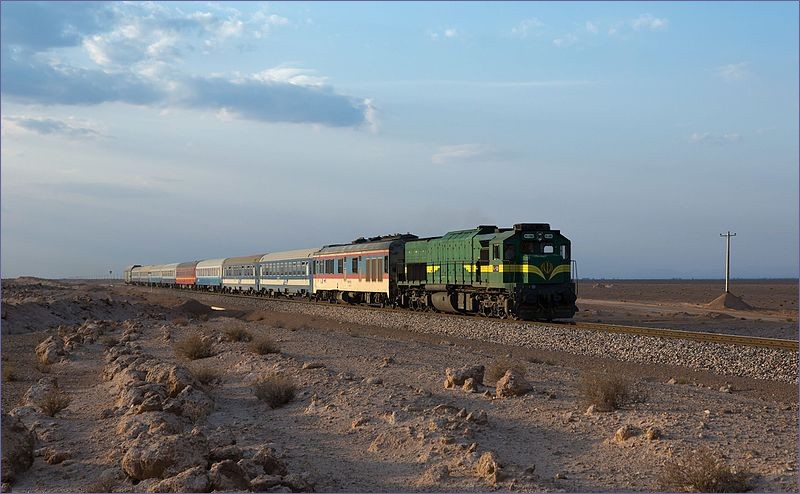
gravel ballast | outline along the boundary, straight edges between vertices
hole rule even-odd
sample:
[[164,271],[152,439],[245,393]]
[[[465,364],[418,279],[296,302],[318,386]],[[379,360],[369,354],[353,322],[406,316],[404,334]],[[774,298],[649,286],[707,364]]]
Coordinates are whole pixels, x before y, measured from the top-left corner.
[[230,308],[252,309],[257,308],[282,312],[300,313],[356,324],[399,328],[409,331],[483,341],[506,345],[565,352],[637,363],[675,365],[720,374],[793,383],[798,383],[798,353],[794,351],[623,334],[603,333],[541,323],[514,323],[481,318],[457,318],[435,313],[393,312],[323,304],[305,304],[274,300],[264,300],[192,293],[190,297]]

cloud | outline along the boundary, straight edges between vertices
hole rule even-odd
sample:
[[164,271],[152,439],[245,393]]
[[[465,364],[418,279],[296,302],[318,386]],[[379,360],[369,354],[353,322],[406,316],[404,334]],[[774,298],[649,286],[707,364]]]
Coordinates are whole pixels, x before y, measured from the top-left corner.
[[744,80],[750,77],[751,75],[747,62],[741,62],[717,67],[712,69],[716,76],[717,76],[728,82],[732,82]]
[[[186,12],[171,4],[98,2],[93,8],[64,9],[56,4],[14,3],[12,9],[3,4],[2,60],[3,66],[0,82],[3,97],[24,103],[47,105],[90,105],[114,102],[151,106],[162,110],[171,106],[212,111],[263,122],[286,122],[376,128],[377,117],[374,104],[368,99],[338,94],[328,83],[326,77],[318,75],[312,70],[282,65],[249,75],[190,75],[181,72],[182,55],[193,51],[213,49],[233,39],[256,39],[267,35],[273,27],[289,24],[289,19],[262,9],[249,16],[227,5],[206,4],[207,10]],[[82,50],[90,63],[75,64],[63,59],[64,53],[54,51],[60,47],[73,47]],[[441,35],[454,38],[459,33],[449,27]],[[39,14],[43,15],[45,29],[36,29]],[[62,17],[52,15],[50,7]]]
[[665,18],[658,18],[648,13],[639,16],[631,21],[631,26],[635,31],[646,30],[657,31],[666,29],[669,21]]
[[437,41],[440,39],[454,39],[460,36],[459,31],[455,28],[450,27],[446,27],[441,30],[437,31],[429,31],[428,34],[429,38],[433,41]]
[[590,21],[586,21],[585,26],[586,31],[590,33],[591,34],[596,34],[600,31],[597,25]]
[[508,159],[505,153],[501,153],[494,149],[485,147],[478,144],[462,144],[458,145],[449,145],[439,146],[431,157],[431,163],[439,165],[444,165],[454,163],[463,164],[479,162],[486,163],[504,161]]
[[579,39],[577,36],[571,33],[569,33],[557,38],[552,41],[553,45],[560,48],[565,47],[571,46],[577,43]]
[[718,144],[737,143],[741,141],[742,139],[741,135],[737,133],[732,133],[718,134],[707,132],[700,133],[696,132],[689,136],[689,142],[693,143],[712,144]]
[[538,30],[545,25],[544,23],[534,16],[533,18],[524,19],[516,26],[511,29],[511,35],[515,37],[524,38]]
[[71,118],[66,121],[52,118],[24,116],[11,116],[2,118],[3,128],[3,134],[11,134],[32,132],[41,135],[59,135],[71,138],[93,138],[99,136],[100,132],[94,128],[91,124]]

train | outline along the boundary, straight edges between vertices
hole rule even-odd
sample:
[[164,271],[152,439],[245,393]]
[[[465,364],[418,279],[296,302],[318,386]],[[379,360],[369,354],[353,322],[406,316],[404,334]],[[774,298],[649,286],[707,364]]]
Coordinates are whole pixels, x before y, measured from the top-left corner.
[[357,239],[349,243],[279,252],[158,265],[130,265],[123,271],[126,284],[275,297],[303,298],[334,303],[361,304],[384,307],[529,320],[571,319],[577,310],[575,282],[572,269],[570,240],[546,223],[519,223],[508,229],[486,224],[467,230],[451,231],[441,236],[424,238],[408,233]]

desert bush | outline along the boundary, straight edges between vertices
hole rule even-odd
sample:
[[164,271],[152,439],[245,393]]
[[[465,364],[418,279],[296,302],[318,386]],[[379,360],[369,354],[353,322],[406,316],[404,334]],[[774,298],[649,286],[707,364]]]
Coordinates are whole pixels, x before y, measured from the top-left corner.
[[521,362],[505,357],[496,359],[488,365],[485,371],[484,378],[486,382],[497,382],[509,370],[513,370],[523,376],[526,374],[526,367]]
[[13,369],[10,365],[6,364],[2,366],[2,380],[5,382],[9,382],[16,381],[17,377]]
[[48,416],[53,417],[62,410],[68,407],[71,401],[71,397],[59,389],[57,388],[53,388],[39,399],[35,404]]
[[214,355],[212,340],[204,338],[199,334],[192,334],[179,341],[175,344],[174,349],[177,354],[190,360],[194,360],[209,357]]
[[631,402],[635,396],[632,390],[632,385],[630,381],[619,376],[611,375],[589,373],[584,375],[581,380],[580,387],[580,393],[587,405],[594,405],[597,411],[609,411],[617,409],[627,403]]
[[660,489],[666,492],[744,492],[750,490],[749,474],[742,471],[736,471],[715,455],[707,448],[703,447],[686,455],[682,458],[666,462],[659,477]]
[[252,340],[252,334],[244,328],[237,326],[227,326],[223,331],[226,336],[227,340],[233,342],[248,342]]
[[189,323],[189,319],[185,316],[177,316],[172,319],[172,324],[179,326],[187,326]]
[[251,340],[249,347],[251,351],[255,353],[260,355],[264,355],[272,353],[280,353],[280,349],[276,342],[274,342],[271,338],[264,336],[260,336]]
[[33,367],[40,372],[44,374],[48,374],[52,372],[52,365],[47,363],[43,362],[37,358],[36,358],[33,363]]
[[193,375],[197,381],[204,385],[209,385],[213,384],[221,379],[222,373],[215,368],[209,365],[197,365],[190,368]]
[[280,375],[276,374],[262,378],[253,385],[254,395],[260,400],[265,402],[271,408],[277,408],[288,403],[294,399],[296,389],[294,384],[290,379]]

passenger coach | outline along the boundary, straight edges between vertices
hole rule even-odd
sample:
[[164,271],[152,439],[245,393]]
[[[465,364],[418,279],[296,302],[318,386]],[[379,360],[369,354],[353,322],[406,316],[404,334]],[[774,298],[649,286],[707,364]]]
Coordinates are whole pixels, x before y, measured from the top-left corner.
[[259,289],[260,293],[271,296],[283,295],[292,296],[298,295],[303,296],[309,296],[313,293],[312,282],[312,261],[311,256],[321,249],[315,248],[272,253],[262,256],[259,262]]

